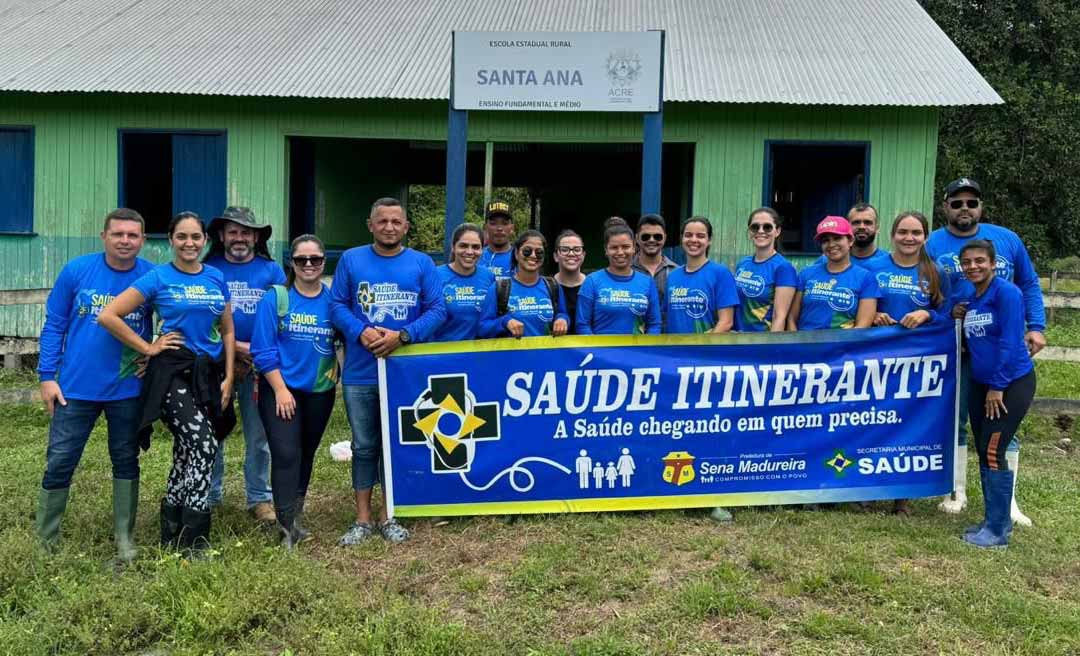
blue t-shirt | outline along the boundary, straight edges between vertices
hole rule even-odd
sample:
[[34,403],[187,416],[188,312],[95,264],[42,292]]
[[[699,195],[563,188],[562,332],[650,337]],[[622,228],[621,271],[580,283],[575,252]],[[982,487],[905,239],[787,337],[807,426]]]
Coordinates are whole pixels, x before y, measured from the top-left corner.
[[494,280],[493,274],[485,268],[478,266],[470,276],[463,276],[457,273],[448,264],[437,267],[442,285],[443,299],[447,309],[447,320],[437,328],[432,339],[438,342],[472,340],[479,336],[483,307]]
[[360,343],[360,336],[367,327],[383,327],[393,330],[406,330],[413,343],[429,341],[447,316],[443,300],[440,278],[433,262],[426,254],[407,248],[392,256],[379,255],[370,244],[347,250],[339,260],[331,288],[331,317],[335,326],[345,337],[345,365],[341,381],[346,385],[373,385],[377,383],[377,365],[375,356]]
[[481,266],[489,270],[493,276],[497,278],[510,276],[512,268],[512,249],[502,252],[494,252],[489,247],[485,247],[478,261],[478,266]]
[[251,351],[256,369],[264,374],[278,369],[286,385],[292,389],[315,393],[328,391],[336,385],[335,329],[330,318],[330,291],[324,284],[318,296],[310,298],[291,287],[287,290],[288,310],[284,317],[279,317],[277,293],[271,290],[261,298],[256,312],[254,330],[251,340]]
[[853,264],[840,273],[830,273],[825,264],[814,264],[800,272],[797,291],[802,293],[801,309],[797,324],[798,330],[806,330],[854,327],[860,300],[870,298],[876,299],[881,296],[876,280],[869,271]]
[[[124,345],[98,324],[97,318],[102,308],[155,266],[142,258],[136,258],[132,269],[125,271],[115,270],[107,264],[104,253],[93,253],[76,258],[63,267],[46,301],[46,319],[40,336],[39,375],[42,382],[56,380],[66,398],[89,401],[110,401],[135,397],[141,392],[141,380],[135,376],[137,352]],[[124,317],[124,322],[146,341],[152,340],[152,308],[146,303]]]
[[981,297],[976,295],[972,285],[970,294],[958,300],[968,304],[963,329],[970,358],[973,379],[996,390],[1004,390],[1014,381],[1024,376],[1034,368],[1024,340],[1023,299],[1020,289],[1013,284],[999,277],[995,277]]
[[660,334],[661,330],[660,302],[656,285],[651,277],[639,271],[633,271],[630,276],[615,275],[604,269],[587,275],[579,293],[576,326],[577,333],[581,335]]
[[664,332],[672,334],[681,333],[706,333],[716,325],[718,311],[722,309],[737,306],[739,302],[733,276],[726,267],[708,260],[703,266],[691,273],[684,264],[669,273],[666,283],[666,311]]
[[154,308],[162,322],[160,333],[178,332],[182,333],[185,347],[197,354],[203,354],[217,360],[222,354],[223,346],[220,331],[221,317],[230,301],[229,290],[221,272],[212,266],[203,264],[200,273],[187,273],[180,270],[170,262],[155,267],[132,284]]
[[[891,259],[890,253],[880,248],[875,248],[875,250],[870,256],[862,257],[857,255],[853,252],[850,253],[850,259],[853,264],[870,270],[875,264]],[[813,264],[823,264],[829,260],[825,255],[821,255]]]
[[779,253],[775,253],[763,262],[756,262],[753,255],[742,258],[736,267],[735,279],[739,300],[739,307],[736,312],[735,321],[736,330],[746,332],[765,332],[769,330],[772,322],[776,287],[796,288],[798,284],[798,275],[793,265]]
[[498,315],[497,286],[494,282],[489,289],[482,312],[480,336],[488,338],[510,336],[507,325],[512,318],[524,323],[524,337],[551,335],[553,321],[561,318],[569,323],[565,305],[565,299],[561,288],[556,283],[558,308],[554,307],[547,283],[541,277],[532,285],[523,284],[514,277],[510,277],[510,292],[508,296],[507,313],[501,316]]
[[1026,322],[1029,330],[1044,331],[1046,325],[1044,304],[1038,276],[1025,246],[1016,233],[1003,227],[991,224],[980,223],[975,234],[969,237],[958,237],[943,227],[932,232],[926,244],[927,253],[941,266],[950,279],[953,298],[973,294],[973,286],[966,279],[959,265],[959,253],[962,246],[972,239],[984,239],[993,243],[997,255],[995,270],[996,276],[1018,285],[1023,295]]
[[886,314],[896,321],[900,321],[908,313],[918,310],[925,310],[930,313],[931,321],[946,320],[950,318],[951,307],[948,302],[950,287],[949,280],[940,266],[935,264],[944,301],[934,307],[928,291],[928,281],[921,278],[919,266],[901,266],[890,257],[875,262],[866,268],[873,274],[878,284],[881,295],[878,301],[877,311]]
[[250,343],[254,327],[256,308],[265,291],[275,284],[284,284],[286,279],[284,271],[276,262],[257,255],[248,263],[238,264],[232,263],[222,256],[216,256],[203,262],[220,270],[229,288],[236,340]]

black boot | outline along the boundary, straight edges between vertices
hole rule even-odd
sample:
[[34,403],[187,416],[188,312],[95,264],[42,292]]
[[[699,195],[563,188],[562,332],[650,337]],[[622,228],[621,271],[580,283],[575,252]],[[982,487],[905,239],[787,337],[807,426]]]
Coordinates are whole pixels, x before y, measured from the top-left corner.
[[309,531],[303,526],[304,512],[304,507],[306,499],[306,495],[299,495],[295,501],[293,519],[293,531],[299,536],[297,541],[302,541],[307,540],[310,536]]
[[160,541],[162,549],[172,550],[176,550],[182,527],[182,516],[183,510],[182,506],[170,505],[164,497],[160,503],[160,518],[161,536]]
[[301,539],[293,513],[277,507],[275,510],[277,517],[278,527],[281,538],[281,546],[290,551],[296,548]]
[[179,539],[179,545],[189,558],[198,558],[211,547],[209,540],[211,524],[211,511],[203,512],[185,507],[182,513],[182,527]]

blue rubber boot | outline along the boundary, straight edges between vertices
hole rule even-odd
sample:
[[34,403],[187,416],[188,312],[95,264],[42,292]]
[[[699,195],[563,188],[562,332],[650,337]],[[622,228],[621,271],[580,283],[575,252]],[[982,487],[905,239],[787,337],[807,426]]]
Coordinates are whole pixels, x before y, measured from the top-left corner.
[[989,470],[987,474],[986,525],[977,533],[964,536],[964,540],[973,545],[982,548],[1002,548],[1007,547],[1012,527],[1012,522],[1010,513],[1014,472],[1010,470],[1003,471]]
[[[984,499],[987,499],[988,489],[986,476],[988,469],[984,466],[980,465],[980,477],[981,487]],[[986,524],[985,513],[984,515],[984,520],[978,524],[967,527],[964,531],[965,536],[974,534],[979,532]]]

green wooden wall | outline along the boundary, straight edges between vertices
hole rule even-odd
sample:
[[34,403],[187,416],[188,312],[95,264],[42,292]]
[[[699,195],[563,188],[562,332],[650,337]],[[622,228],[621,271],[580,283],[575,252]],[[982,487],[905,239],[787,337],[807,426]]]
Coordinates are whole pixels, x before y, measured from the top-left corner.
[[[35,127],[34,195],[34,236],[0,236],[1,289],[48,288],[66,260],[98,248],[102,217],[118,203],[118,130],[128,128],[159,129],[225,129],[228,141],[228,202],[251,206],[260,218],[271,221],[278,238],[287,237],[287,136],[445,140],[446,102],[362,101],[101,94],[38,94],[4,93],[0,95],[0,125],[26,125]],[[887,218],[904,209],[932,210],[938,110],[929,108],[818,107],[676,103],[665,107],[665,140],[695,143],[693,211],[710,217],[715,227],[713,257],[728,262],[749,251],[744,229],[747,213],[761,203],[766,139],[869,141],[871,145],[870,199]],[[633,142],[641,140],[641,116],[616,114],[490,113],[470,116],[470,141],[541,142]],[[0,306],[0,336],[37,336],[43,315],[40,305]],[[354,226],[330,227],[336,212],[355,212],[368,198],[342,208],[324,196],[320,207],[317,187],[317,224],[335,235],[364,234]],[[143,252],[150,260],[163,261],[166,253],[162,240],[154,240]]]

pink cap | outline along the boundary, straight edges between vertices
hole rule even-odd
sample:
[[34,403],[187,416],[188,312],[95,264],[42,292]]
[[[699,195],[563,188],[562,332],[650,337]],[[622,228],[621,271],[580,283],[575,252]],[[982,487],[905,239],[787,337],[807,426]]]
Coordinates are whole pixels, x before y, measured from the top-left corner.
[[845,218],[838,216],[827,216],[817,225],[815,239],[819,241],[822,235],[829,234],[853,237],[853,232],[850,224]]

